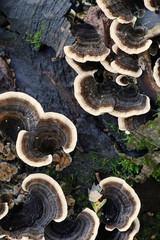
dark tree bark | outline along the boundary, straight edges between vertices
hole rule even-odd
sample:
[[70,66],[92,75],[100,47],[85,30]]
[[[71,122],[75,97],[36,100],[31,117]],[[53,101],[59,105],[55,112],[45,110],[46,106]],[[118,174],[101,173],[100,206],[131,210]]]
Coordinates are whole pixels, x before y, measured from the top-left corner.
[[70,43],[74,41],[74,39],[71,34],[69,28],[70,30],[70,24],[65,17],[65,14],[70,10],[71,4],[69,0],[38,0],[34,1],[28,0],[0,0],[0,8],[3,13],[7,16],[9,23],[11,23],[11,30],[15,31],[25,38],[28,38],[27,34],[32,34],[32,36],[39,32],[41,33],[40,41],[44,44],[53,48],[57,52],[57,56],[63,55],[62,51],[64,45],[68,45]]

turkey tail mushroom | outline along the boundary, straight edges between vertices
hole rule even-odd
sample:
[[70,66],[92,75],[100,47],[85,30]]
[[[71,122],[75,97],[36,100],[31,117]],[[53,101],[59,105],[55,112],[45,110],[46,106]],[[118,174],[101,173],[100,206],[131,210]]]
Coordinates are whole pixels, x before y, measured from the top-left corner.
[[107,229],[105,230],[111,231],[117,228],[120,231],[127,231],[130,227],[133,222],[137,217],[138,214],[140,210],[141,204],[138,196],[135,192],[133,188],[128,185],[123,179],[116,177],[110,177],[103,179],[99,184],[102,189],[103,198],[106,198],[107,200],[106,204],[104,206],[104,220],[106,224],[105,228]]
[[27,94],[20,92],[14,92],[10,91],[12,92],[7,92],[0,94],[0,130],[15,141],[18,133],[21,129],[29,130],[35,127],[40,119],[44,112],[39,102],[38,102],[33,98]]
[[69,153],[73,151],[76,145],[77,139],[77,131],[75,126],[68,118],[61,114],[52,112],[44,113],[41,119],[34,130],[28,132],[23,130],[19,132],[16,144],[16,148],[19,158],[27,164],[31,166],[39,167],[47,165],[52,162],[52,155],[62,148],[63,148],[64,152]]
[[54,221],[58,222],[62,221],[66,218],[67,214],[67,203],[63,192],[60,186],[54,179],[49,176],[45,174],[38,173],[36,174],[31,174],[24,179],[22,183],[22,189],[28,193],[25,201],[13,206],[13,207],[4,218],[0,220],[1,232],[6,235],[10,238],[20,239],[23,237],[27,237],[33,239],[38,239],[43,238],[44,234],[44,229],[54,218]]
[[99,219],[94,211],[88,208],[85,208],[78,216],[75,220],[70,220],[68,219],[60,223],[55,223],[53,220],[45,229],[45,239],[48,240],[59,240],[63,239],[70,240],[93,240],[95,239],[98,232],[99,224]]

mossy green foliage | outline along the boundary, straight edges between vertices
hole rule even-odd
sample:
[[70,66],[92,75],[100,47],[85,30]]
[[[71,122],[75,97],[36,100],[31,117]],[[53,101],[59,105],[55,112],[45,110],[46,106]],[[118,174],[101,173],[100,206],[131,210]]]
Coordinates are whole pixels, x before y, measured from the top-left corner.
[[108,126],[111,131],[121,135],[124,135],[125,137],[126,134],[118,129],[118,126],[113,125],[115,124],[110,123],[105,120],[104,121],[104,122],[107,126],[107,128]]
[[128,147],[128,151],[129,150],[133,149],[129,147],[129,145],[134,146],[134,149],[138,151],[144,149],[151,149],[149,150],[154,151],[158,149],[157,143],[156,145],[153,140],[149,138],[143,137],[145,136],[140,136],[138,137],[135,135],[131,133],[130,135],[126,135],[126,137],[122,139],[120,139],[126,141]]
[[139,216],[141,226],[140,229],[139,233],[137,234],[138,238],[139,239],[143,240],[147,240],[151,239],[158,240],[160,239],[160,212],[158,213],[151,213],[151,215],[148,213]]
[[124,158],[125,157],[119,156],[119,157],[115,159],[116,158],[111,159],[106,156],[101,156],[97,153],[95,152],[91,152],[90,154],[90,158],[91,158],[93,162],[93,166],[94,170],[106,172],[107,174],[111,176],[120,177],[126,180],[126,179],[130,177],[133,178],[140,172],[142,165],[137,165],[129,160]]
[[156,181],[159,181],[160,183],[160,165],[159,165],[155,167],[152,173],[152,177],[154,177]]
[[41,40],[42,36],[42,33],[46,26],[46,24],[43,24],[42,28],[34,34],[29,33],[29,31],[27,30],[24,38],[25,40],[33,45],[33,50],[38,50],[41,46],[43,44]]

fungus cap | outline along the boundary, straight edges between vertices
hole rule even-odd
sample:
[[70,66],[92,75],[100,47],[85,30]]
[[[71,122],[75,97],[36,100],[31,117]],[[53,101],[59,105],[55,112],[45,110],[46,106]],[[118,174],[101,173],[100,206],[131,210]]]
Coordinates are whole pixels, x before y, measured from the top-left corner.
[[98,239],[103,240],[133,240],[135,235],[136,235],[139,230],[140,226],[140,224],[138,218],[136,218],[132,223],[129,229],[125,231],[122,232],[117,229],[115,229],[112,231],[107,231],[105,228],[103,223],[101,223],[100,228],[99,226]]
[[145,32],[144,28],[136,27],[134,29],[133,24],[133,22],[128,24],[123,24],[119,23],[116,19],[111,23],[110,29],[110,33],[111,37],[120,49],[125,52],[129,54],[138,54],[145,51],[149,48],[152,43],[152,40],[149,39],[149,40],[145,38]]
[[12,92],[7,92],[0,94],[0,128],[7,133],[5,134],[8,135],[15,141],[18,133],[21,129],[29,130],[34,127],[35,127],[37,123],[43,114],[44,112],[39,102],[38,102],[33,98],[27,94],[20,92],[14,92],[10,91]]
[[73,59],[66,56],[65,58],[67,62],[77,73],[77,74],[81,74],[85,73],[94,74],[97,70],[98,72],[99,64],[100,66],[99,62],[92,62],[88,61],[84,63],[78,62]]
[[111,62],[113,62],[114,58],[112,53],[108,55],[104,61],[101,61],[101,63],[106,70],[112,73],[118,73],[118,71],[114,68],[111,66]]
[[74,59],[75,61],[83,63],[87,61],[93,61],[97,62],[102,61],[109,55],[110,51],[109,49],[105,47],[105,45],[101,40],[96,30],[90,25],[86,23],[82,24],[79,24],[75,25],[75,33],[76,31],[75,38],[77,39],[75,43],[71,46],[66,46],[64,47],[64,51],[67,57]]
[[6,216],[9,210],[8,203],[6,202],[4,203],[0,203],[0,219],[1,219]]
[[[106,222],[106,230],[111,231],[115,229],[116,228],[120,231],[127,231],[130,227],[132,223],[137,217],[138,214],[140,210],[141,204],[138,196],[135,192],[133,188],[126,183],[123,179],[116,177],[110,177],[103,179],[99,184],[100,186],[103,190],[103,197],[108,199],[107,200],[106,204],[109,204],[106,207],[106,211],[108,210],[105,214]],[[112,207],[112,212],[107,209],[107,208]]]
[[159,6],[160,8],[160,3],[158,3],[158,0],[144,0],[144,4],[147,9],[151,11],[154,11],[158,10]]
[[52,215],[54,215],[52,219],[57,222],[60,222],[64,220],[67,216],[67,203],[63,192],[59,184],[54,179],[47,175],[42,173],[34,173],[36,174],[31,174],[24,179],[22,183],[22,187],[24,191],[28,191],[28,192],[32,193],[32,191],[42,191],[43,194],[47,196],[46,197],[48,196],[49,204],[51,208],[51,213],[53,210],[54,214]]
[[134,77],[140,77],[141,73],[142,75],[142,70],[139,65],[138,58],[138,56],[136,55],[131,55],[124,52],[118,48],[117,52],[117,56],[116,56],[114,61],[111,62],[111,67],[118,72],[118,73],[123,74]]
[[88,74],[81,74],[76,77],[74,83],[74,93],[75,97],[82,108],[87,112],[93,115],[97,116],[106,112],[110,113],[111,112],[113,111],[115,102],[113,95],[110,89],[104,89],[104,92],[103,90],[103,86],[95,81],[94,75]]
[[35,174],[31,174],[24,179],[22,183],[22,189],[29,194],[25,193],[26,198],[20,202],[12,207],[6,216],[2,219],[0,221],[1,228],[0,229],[1,233],[15,239],[20,239],[23,237],[29,237],[29,239],[43,239],[44,233],[44,228],[53,220],[58,222],[62,221],[66,218],[67,214],[67,203],[63,192],[60,186],[54,179],[47,175],[42,173],[37,173]]
[[140,227],[140,223],[138,218],[136,218],[132,223],[129,229],[125,232],[122,232],[121,231],[120,236],[119,240],[133,240],[135,235],[139,232]]
[[63,222],[59,223],[55,223],[52,221],[45,229],[45,239],[48,240],[58,240],[62,239],[75,240],[82,240],[80,239],[87,240],[93,240],[95,239],[98,232],[99,223],[99,219],[94,211],[88,208],[85,208],[78,216],[75,220],[69,220],[69,219]]
[[18,135],[16,143],[16,151],[19,158],[25,163],[30,166],[36,167],[40,167],[48,165],[52,162],[52,156],[51,154],[42,156],[41,155],[35,156],[38,154],[34,154],[32,151],[32,147],[31,144],[29,140],[30,140],[29,136],[30,132],[23,130],[21,130]]
[[39,122],[34,130],[28,132],[23,130],[19,132],[16,144],[16,148],[19,158],[27,164],[31,166],[39,167],[47,165],[52,162],[52,156],[55,152],[61,148],[67,153],[73,151],[76,145],[77,139],[77,131],[75,126],[68,118],[61,114],[52,112],[48,112],[43,114],[43,116]]
[[105,14],[109,19],[113,19],[117,18],[117,20],[121,23],[128,23],[136,19],[133,15],[131,11],[128,6],[127,6],[123,0],[122,1],[116,0],[96,0],[96,1],[98,5]]
[[118,75],[116,78],[116,83],[121,86],[126,86],[130,83],[133,83],[133,79],[128,77],[128,76],[121,74],[123,75]]
[[148,96],[144,95],[139,93],[138,90],[137,86],[134,84],[128,84],[127,86],[122,88],[118,93],[115,103],[114,109],[110,114],[117,117],[123,117],[125,118],[136,115],[140,115],[146,113],[150,110],[150,100]]
[[112,60],[110,64],[112,68],[116,70],[119,73],[134,77],[138,77],[142,74],[142,70],[139,65],[138,56],[139,55],[134,55],[128,54],[123,51],[115,44],[112,46],[112,50],[116,55],[113,60]]
[[160,86],[160,58],[158,58],[155,63],[155,64],[153,68],[153,76],[155,81],[159,88]]
[[38,127],[41,125],[43,125],[43,120],[48,122],[52,121],[51,122],[50,128],[52,125],[53,124],[55,124],[56,127],[60,129],[64,133],[66,141],[65,142],[63,146],[62,146],[64,151],[67,153],[69,153],[73,151],[76,145],[77,141],[77,130],[75,126],[70,119],[63,115],[63,114],[52,112],[47,112],[45,113],[44,113],[42,118],[42,122],[39,122]]

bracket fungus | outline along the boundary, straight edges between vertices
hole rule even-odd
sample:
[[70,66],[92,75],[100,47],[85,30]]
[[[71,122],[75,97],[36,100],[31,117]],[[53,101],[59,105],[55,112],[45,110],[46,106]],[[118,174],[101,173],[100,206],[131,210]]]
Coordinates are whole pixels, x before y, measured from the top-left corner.
[[3,132],[15,141],[18,133],[21,129],[24,129],[29,130],[35,127],[37,123],[40,119],[44,112],[40,104],[33,98],[27,94],[20,92],[14,92],[10,91],[12,92],[7,92],[0,94],[0,130],[5,131]]
[[102,66],[108,71],[112,73],[118,73],[118,71],[117,71],[115,67],[114,69],[111,65],[112,62],[114,61],[115,57],[113,53],[111,52],[105,59],[104,61],[101,61]]
[[118,75],[116,78],[116,83],[121,86],[126,86],[131,83],[133,83],[134,80],[131,78],[125,75]]
[[73,59],[66,56],[65,58],[67,62],[77,73],[77,74],[81,74],[86,73],[93,74],[97,71],[98,71],[99,66],[100,68],[100,64],[99,62],[95,62],[91,61],[93,62],[88,61],[84,63],[78,62]]
[[7,214],[9,209],[8,204],[7,202],[3,203],[0,203],[0,219],[4,218]]
[[106,112],[110,113],[111,112],[113,111],[115,103],[114,94],[112,90],[112,82],[110,82],[105,85],[106,84],[96,82],[94,75],[88,74],[81,74],[76,77],[74,83],[74,93],[75,97],[82,108],[86,111],[93,115],[97,116]]
[[[139,232],[140,227],[140,223],[138,218],[136,218],[132,223],[130,227],[127,231],[123,232],[118,231],[120,232],[117,234],[119,235],[117,239],[117,240],[133,240],[135,235]],[[116,240],[116,239],[112,239],[115,240]]]
[[145,36],[146,34],[146,30],[142,27],[134,27],[134,22],[132,22],[128,24],[122,24],[117,21],[117,19],[116,19],[111,23],[110,30],[110,35],[111,37],[119,48],[123,51],[129,54],[138,54],[145,51],[151,46],[152,42],[152,40],[148,39],[147,40]]
[[138,196],[135,192],[133,188],[128,185],[123,179],[116,177],[110,177],[103,179],[99,184],[102,189],[103,198],[106,198],[107,200],[106,204],[104,206],[104,220],[106,224],[105,228],[107,229],[105,230],[111,231],[117,228],[120,231],[125,231],[129,229],[132,223],[137,217],[138,213],[139,213],[141,204]]
[[111,62],[111,67],[114,69],[119,73],[134,77],[140,77],[141,73],[142,75],[142,70],[139,65],[138,61],[138,57],[137,55],[133,55],[125,53],[125,52],[118,48],[116,52],[115,60]]
[[20,159],[30,166],[34,166],[38,167],[47,165],[52,162],[52,156],[56,151],[63,148],[64,152],[69,153],[74,150],[77,140],[77,131],[75,126],[68,118],[61,114],[52,112],[46,112],[41,119],[37,125],[36,128],[31,131],[27,131],[23,130],[19,132],[16,144],[17,153]]
[[139,93],[138,88],[135,84],[129,84],[125,87],[121,88],[115,101],[115,104],[114,109],[110,114],[117,117],[124,117],[126,118],[135,115],[140,115],[146,113],[150,110],[150,100],[148,96],[144,95]]
[[85,208],[77,217],[75,220],[66,220],[60,223],[55,223],[53,220],[45,229],[45,239],[48,240],[58,240],[62,239],[75,240],[82,240],[80,239],[87,240],[93,240],[95,239],[98,232],[99,223],[99,219],[94,211],[88,208]]
[[137,217],[132,223],[129,229],[123,232],[122,232],[117,229],[112,230],[114,231],[106,231],[105,227],[104,229],[104,225],[102,222],[99,228],[98,234],[96,239],[99,240],[108,240],[106,239],[111,240],[133,240],[135,236],[138,232],[140,228],[140,223]]
[[96,0],[96,1],[98,5],[105,14],[109,19],[113,19],[117,18],[118,21],[122,23],[128,23],[134,20],[135,20],[135,18],[132,13],[130,9],[125,2],[126,1],[120,0],[122,1],[116,0]]
[[122,87],[112,81],[109,81],[105,83],[99,83],[95,80],[94,75],[88,74],[81,74],[76,77],[74,83],[74,93],[75,97],[82,108],[89,113],[93,115],[97,116],[104,113],[108,113],[114,116],[119,117],[131,117],[129,116],[144,114],[150,110],[150,99],[145,95],[139,93],[138,88],[135,84],[129,84],[125,87]]
[[82,23],[84,24],[75,24],[74,27],[74,31],[77,33],[75,34],[76,42],[71,46],[65,46],[64,49],[65,54],[70,58],[74,59],[75,61],[83,63],[87,61],[93,61],[97,62],[98,61],[102,61],[109,55],[110,51],[109,49],[105,47],[105,45],[101,40],[97,32],[94,28],[94,27],[86,23]]
[[160,86],[160,58],[158,58],[155,63],[153,70],[153,76],[155,81],[159,88]]
[[54,218],[54,221],[58,222],[62,221],[66,218],[67,214],[67,205],[65,197],[62,190],[60,186],[54,179],[47,175],[38,173],[39,174],[31,174],[23,180],[22,185],[23,190],[28,192],[28,196],[24,202],[14,206],[2,220],[0,220],[0,224],[2,231],[6,231],[6,235],[12,238],[19,239],[26,236],[32,238],[37,238],[37,235],[42,237],[44,233],[44,229]]
[[135,116],[127,117],[129,118],[118,117],[118,123],[119,129],[126,132],[126,134],[129,134],[131,130],[132,131],[134,132],[138,130],[141,125],[145,125],[148,121],[153,120],[153,115],[154,117],[155,112],[151,110],[152,111],[150,111],[145,114]]
[[160,9],[160,4],[159,0],[144,0],[144,3],[145,7],[151,11],[155,11]]

